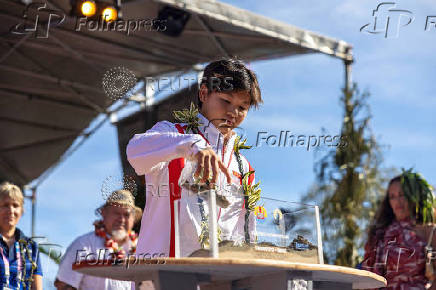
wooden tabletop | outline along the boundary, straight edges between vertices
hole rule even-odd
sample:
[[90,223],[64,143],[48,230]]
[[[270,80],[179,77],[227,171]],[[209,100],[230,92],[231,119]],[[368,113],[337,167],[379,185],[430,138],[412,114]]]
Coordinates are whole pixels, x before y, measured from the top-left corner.
[[351,283],[354,289],[377,288],[386,286],[386,280],[382,277],[371,272],[345,267],[332,265],[320,264],[297,263],[266,259],[229,259],[219,258],[215,259],[211,258],[173,258],[147,259],[134,262],[132,258],[129,265],[124,264],[118,265],[103,265],[103,261],[98,262],[83,262],[78,265],[73,263],[73,269],[78,271],[84,274],[120,280],[133,281],[149,280],[155,271],[169,271],[202,274],[210,275],[211,279],[215,281],[226,280],[237,280],[252,276],[265,275],[281,271],[288,271],[297,278],[306,277],[306,280],[319,281],[331,281],[347,283]]

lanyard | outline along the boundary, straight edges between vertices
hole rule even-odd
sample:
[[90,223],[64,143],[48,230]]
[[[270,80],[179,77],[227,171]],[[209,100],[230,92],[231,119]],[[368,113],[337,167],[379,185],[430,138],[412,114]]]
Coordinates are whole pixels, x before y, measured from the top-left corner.
[[21,281],[22,270],[22,262],[20,250],[20,245],[18,241],[16,241],[15,244],[16,255],[17,263],[17,280],[20,281]]
[[7,257],[6,257],[4,252],[3,247],[0,247],[0,250],[2,257],[5,270],[6,286],[10,285],[9,284],[10,269],[9,268],[9,261]]
[[[18,241],[16,241],[15,244],[16,255],[17,263],[17,280],[21,282],[22,268],[22,263],[20,251],[20,245]],[[6,256],[2,247],[0,247],[0,251],[2,256],[3,262],[5,269],[6,286],[10,285],[9,284],[10,270],[10,265],[8,257]]]

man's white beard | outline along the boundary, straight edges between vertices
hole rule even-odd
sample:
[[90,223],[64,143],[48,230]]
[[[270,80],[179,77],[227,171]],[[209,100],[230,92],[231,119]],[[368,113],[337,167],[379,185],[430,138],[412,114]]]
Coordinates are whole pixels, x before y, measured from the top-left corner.
[[121,241],[125,239],[127,235],[127,232],[123,229],[118,229],[120,230],[116,230],[112,231],[112,239],[116,241]]

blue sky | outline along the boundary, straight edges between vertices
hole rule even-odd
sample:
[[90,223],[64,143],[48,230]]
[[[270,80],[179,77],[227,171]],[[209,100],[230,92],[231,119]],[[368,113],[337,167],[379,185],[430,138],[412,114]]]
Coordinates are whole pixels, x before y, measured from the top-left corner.
[[[433,184],[436,184],[436,158],[434,154],[436,143],[435,125],[436,97],[435,93],[436,57],[434,58],[436,30],[424,31],[426,16],[436,14],[436,3],[430,0],[412,1],[396,1],[398,9],[411,10],[415,18],[411,24],[401,28],[399,38],[387,39],[380,35],[372,35],[359,32],[360,27],[372,21],[372,11],[381,2],[377,1],[330,1],[310,0],[300,1],[272,0],[266,1],[240,0],[225,2],[296,26],[351,43],[356,61],[353,66],[353,78],[361,89],[368,89],[371,94],[369,101],[373,117],[371,127],[379,142],[390,147],[384,151],[385,167],[414,167]],[[250,112],[242,127],[246,130],[249,144],[255,143],[258,130],[278,134],[283,130],[309,135],[319,135],[323,126],[332,135],[338,134],[343,116],[339,102],[340,90],[343,85],[344,69],[341,61],[331,57],[313,54],[270,61],[255,62],[250,64],[258,76],[262,91],[264,103],[260,110]],[[101,186],[107,176],[120,176],[116,130],[113,126],[107,123],[76,152],[60,166],[53,173],[38,189],[37,224],[36,230],[38,235],[46,236],[51,242],[59,244],[65,249],[74,238],[92,229],[92,222],[95,218],[94,209],[102,203]],[[256,178],[260,180],[264,195],[296,202],[314,181],[313,166],[313,152],[300,147],[272,147],[262,146],[244,152],[256,170]],[[30,207],[26,204],[26,213],[19,225],[26,233],[30,232]],[[47,263],[49,283],[56,271],[56,267]]]

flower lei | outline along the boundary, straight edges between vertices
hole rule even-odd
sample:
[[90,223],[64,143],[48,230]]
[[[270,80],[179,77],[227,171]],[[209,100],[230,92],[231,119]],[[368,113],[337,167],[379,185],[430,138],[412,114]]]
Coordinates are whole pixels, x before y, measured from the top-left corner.
[[[254,211],[256,205],[260,198],[261,189],[259,187],[260,181],[254,185],[248,184],[248,179],[250,175],[254,173],[254,171],[250,171],[244,174],[240,152],[241,149],[250,149],[252,146],[245,145],[247,138],[241,141],[241,137],[237,135],[234,145],[234,153],[238,162],[238,166],[242,180],[244,195],[245,208],[246,208],[244,229],[245,235],[245,242],[249,244],[250,240],[248,225],[248,221],[250,212]],[[187,125],[186,131],[190,131],[194,133],[199,134],[198,126],[202,125],[198,117],[199,110],[196,107],[192,101],[190,107],[191,108],[180,111],[173,111],[173,115],[176,120],[181,123],[186,123]],[[202,199],[199,198],[199,204],[201,216],[201,233],[198,240],[203,248],[209,244],[208,218],[204,212],[204,208],[202,203]],[[221,230],[218,225],[218,241],[221,241]]]
[[234,148],[234,152],[237,160],[240,173],[242,177],[242,182],[244,194],[244,199],[246,211],[245,214],[244,233],[245,231],[245,241],[248,245],[250,242],[250,238],[248,226],[249,224],[249,217],[251,212],[255,210],[256,205],[260,198],[261,189],[259,188],[260,182],[258,182],[254,185],[250,185],[248,182],[250,175],[254,173],[254,171],[250,171],[243,173],[242,163],[240,155],[240,149],[250,149],[252,146],[245,145],[247,138],[242,141],[240,136],[237,136],[235,141]]
[[[103,238],[106,242],[104,244],[106,248],[111,249],[112,249],[117,259],[121,259],[125,257],[126,255],[125,251],[121,245],[120,245],[116,242],[107,234],[102,220],[99,220],[94,222],[96,236]],[[132,245],[131,246],[129,252],[129,254],[133,254],[136,252],[137,238],[137,234],[133,231],[129,231],[127,235],[130,240]]]
[[[28,288],[27,287],[27,286],[31,287],[31,285],[30,285],[33,281],[33,274],[37,266],[36,262],[32,259],[32,250],[31,246],[29,249],[29,244],[34,246],[34,242],[31,240],[21,239],[18,241],[19,247],[20,245],[19,249],[22,262],[22,272],[21,276],[22,276],[21,280],[23,288],[24,289]],[[31,264],[30,272],[28,276],[28,278],[26,278],[26,258],[25,254],[27,253],[27,258],[28,260]]]

